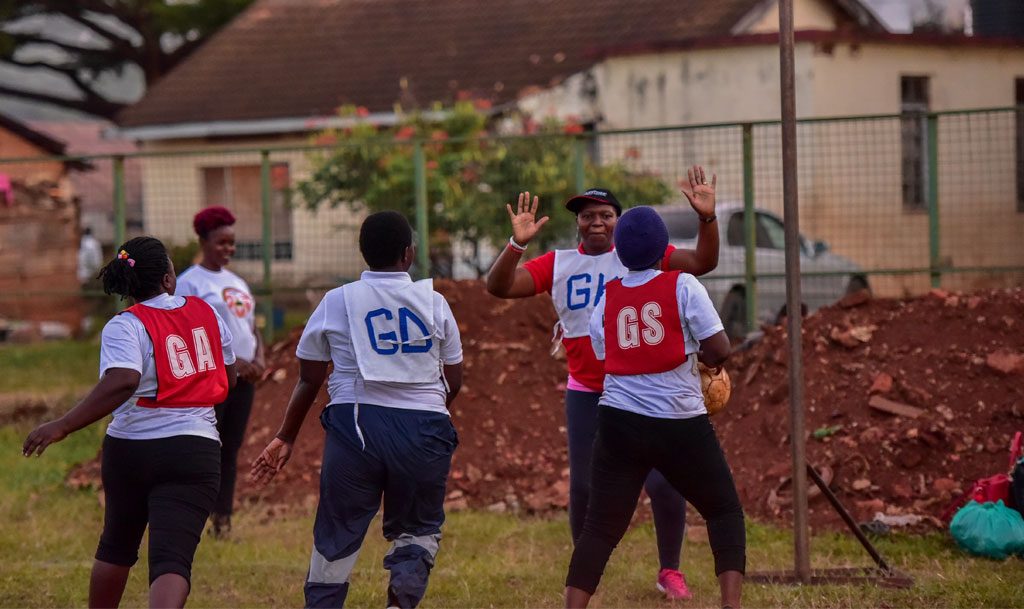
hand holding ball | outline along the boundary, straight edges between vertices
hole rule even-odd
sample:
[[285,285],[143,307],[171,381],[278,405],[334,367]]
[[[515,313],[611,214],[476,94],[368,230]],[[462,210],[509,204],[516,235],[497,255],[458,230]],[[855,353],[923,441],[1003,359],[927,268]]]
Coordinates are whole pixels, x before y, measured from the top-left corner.
[[721,367],[716,370],[708,367],[698,361],[698,368],[700,375],[702,392],[704,397],[705,405],[709,415],[712,416],[723,410],[731,395],[731,380],[725,369]]

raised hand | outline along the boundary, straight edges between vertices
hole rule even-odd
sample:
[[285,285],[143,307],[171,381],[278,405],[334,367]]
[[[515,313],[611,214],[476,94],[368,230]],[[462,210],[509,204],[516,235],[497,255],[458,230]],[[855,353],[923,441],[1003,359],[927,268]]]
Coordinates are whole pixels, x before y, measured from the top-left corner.
[[292,450],[292,444],[275,437],[253,462],[250,473],[250,478],[259,485],[267,483],[280,471],[290,458]]
[[539,202],[538,196],[534,196],[531,204],[529,192],[519,193],[517,211],[513,211],[511,204],[505,204],[513,227],[513,239],[520,245],[524,246],[536,236],[542,226],[549,220],[548,216],[535,220]]
[[681,191],[692,207],[702,219],[710,217],[715,215],[715,192],[717,180],[717,176],[713,174],[709,185],[703,166],[695,165],[687,170],[689,189],[681,184]]

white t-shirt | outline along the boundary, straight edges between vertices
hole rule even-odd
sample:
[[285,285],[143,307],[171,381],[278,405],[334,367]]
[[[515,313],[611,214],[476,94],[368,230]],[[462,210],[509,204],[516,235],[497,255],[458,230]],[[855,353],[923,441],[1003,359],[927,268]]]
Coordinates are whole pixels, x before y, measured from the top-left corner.
[[[296,350],[297,358],[315,361],[333,361],[334,368],[328,380],[328,390],[331,403],[359,403],[390,407],[447,413],[445,384],[439,376],[436,381],[427,383],[401,383],[366,381],[360,374],[353,350],[344,294],[345,285],[328,292],[309,318]],[[460,363],[463,357],[459,330],[449,305],[440,293],[433,292],[433,313],[436,340],[440,342],[440,356],[442,364],[449,365]],[[385,286],[396,281],[399,285],[412,281],[408,273],[363,271],[361,281]]]
[[[694,353],[682,365],[668,372],[636,375],[606,375],[600,404],[633,412],[649,417],[678,419],[691,418],[706,413],[696,361],[696,353],[699,349],[699,342],[723,330],[723,325],[706,290],[693,275],[680,273],[676,287],[682,328],[687,352]],[[601,301],[595,309],[590,321],[590,334],[593,348],[598,360],[605,360],[604,316],[605,300]],[[649,269],[642,271],[629,271],[622,279],[623,286],[632,287],[643,285],[662,272]]]
[[91,235],[82,235],[78,257],[77,275],[79,282],[84,283],[94,278],[99,268],[103,265],[102,254],[102,247],[99,241]]
[[257,341],[254,310],[255,300],[247,283],[240,277],[229,270],[212,271],[200,265],[194,265],[179,275],[177,281],[176,296],[197,296],[212,306],[228,326],[234,340],[233,347],[236,357],[249,361],[256,359]]
[[[127,312],[114,316],[105,326],[101,336],[100,371],[101,378],[110,368],[127,368],[141,373],[140,383],[132,397],[113,412],[113,419],[107,429],[107,434],[117,438],[138,440],[162,438],[180,435],[195,435],[219,441],[214,410],[209,407],[148,408],[136,405],[138,397],[156,397],[157,381],[153,345],[143,323],[133,314]],[[220,333],[225,366],[235,362],[231,334],[220,315],[215,312]],[[183,297],[162,294],[141,303],[146,306],[165,310],[181,307],[186,303]]]

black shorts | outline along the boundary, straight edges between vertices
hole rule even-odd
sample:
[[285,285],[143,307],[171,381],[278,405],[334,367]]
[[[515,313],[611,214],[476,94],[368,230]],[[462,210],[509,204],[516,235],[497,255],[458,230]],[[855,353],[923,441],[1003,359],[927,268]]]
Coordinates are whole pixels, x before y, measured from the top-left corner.
[[216,440],[187,435],[148,440],[127,440],[108,436],[104,438],[102,458],[102,480],[106,498],[103,530],[95,557],[101,561],[122,566],[132,566],[138,561],[138,551],[144,531],[149,525],[149,583],[165,573],[176,573],[190,581],[192,561],[207,519],[217,499],[220,479],[220,445]]

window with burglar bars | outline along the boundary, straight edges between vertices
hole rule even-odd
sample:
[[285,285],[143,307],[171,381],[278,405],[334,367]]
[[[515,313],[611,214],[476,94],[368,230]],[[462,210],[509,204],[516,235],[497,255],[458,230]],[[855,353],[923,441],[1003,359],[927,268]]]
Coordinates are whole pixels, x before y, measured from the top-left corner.
[[1016,163],[1015,168],[1016,185],[1017,207],[1018,212],[1024,213],[1024,77],[1015,78],[1015,104],[1016,108],[1015,125],[1015,142],[1016,154],[1015,159]]
[[908,210],[927,210],[928,192],[928,138],[927,115],[929,108],[929,78],[925,76],[901,76],[901,110],[902,188],[904,208]]
[[[236,257],[242,260],[258,260],[262,258],[262,224],[261,167],[257,165],[202,167],[203,188],[205,206],[219,205],[230,209],[237,218],[235,226],[236,240]],[[271,225],[273,248],[273,260],[292,260],[292,215],[288,200],[290,177],[288,163],[274,163],[271,167]]]

